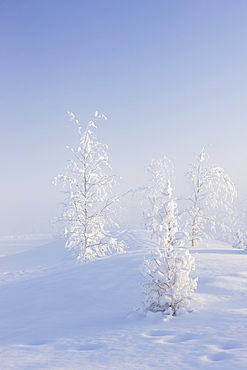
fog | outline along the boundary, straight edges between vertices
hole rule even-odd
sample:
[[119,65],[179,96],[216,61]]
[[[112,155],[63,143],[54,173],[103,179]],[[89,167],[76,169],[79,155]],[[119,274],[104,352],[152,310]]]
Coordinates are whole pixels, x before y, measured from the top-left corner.
[[[123,191],[140,186],[146,181],[143,172],[144,165],[165,155],[174,157],[176,194],[187,194],[189,190],[184,175],[188,163],[195,161],[195,157],[204,146],[212,163],[216,163],[225,169],[235,184],[239,194],[237,203],[241,207],[246,197],[246,133],[247,56],[246,1],[240,1],[187,1],[83,1],[69,0],[35,2],[28,0],[22,1],[1,2],[0,6],[1,80],[0,160],[1,172],[0,195],[1,199],[0,216],[0,235],[8,235],[55,232],[50,222],[61,211],[58,203],[64,200],[59,188],[52,185],[53,177],[62,172],[70,155],[65,145],[77,147],[78,137],[75,124],[68,119],[67,111],[73,111],[85,125],[97,110],[107,116],[109,120],[98,122],[97,138],[109,146],[109,155],[114,174],[122,178],[120,187]],[[133,205],[127,218],[133,214]]]

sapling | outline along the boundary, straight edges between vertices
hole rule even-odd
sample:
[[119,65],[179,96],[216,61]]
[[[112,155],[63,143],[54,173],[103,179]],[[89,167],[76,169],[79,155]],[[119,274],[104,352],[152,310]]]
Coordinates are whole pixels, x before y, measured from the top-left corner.
[[[197,286],[197,278],[193,279],[189,276],[195,268],[195,259],[188,250],[176,247],[179,241],[180,246],[186,241],[181,236],[181,230],[179,233],[178,220],[176,213],[177,205],[175,199],[171,198],[173,189],[169,178],[164,177],[159,187],[151,189],[152,196],[152,204],[159,204],[160,208],[152,208],[151,214],[153,222],[148,225],[151,230],[156,237],[158,246],[155,252],[155,257],[148,259],[145,258],[141,269],[141,273],[146,281],[141,284],[143,293],[145,295],[144,310],[154,312],[161,312],[175,316],[180,309],[192,310],[191,297]],[[152,176],[156,179],[156,171],[160,173],[158,164],[163,162],[152,162],[153,171]]]

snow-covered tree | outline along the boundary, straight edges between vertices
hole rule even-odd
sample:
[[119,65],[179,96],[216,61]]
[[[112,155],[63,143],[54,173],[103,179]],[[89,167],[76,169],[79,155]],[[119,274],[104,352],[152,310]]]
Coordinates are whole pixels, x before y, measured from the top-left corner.
[[[170,179],[164,178],[162,184],[158,181],[159,187],[155,193],[155,187],[150,191],[153,195],[151,204],[159,204],[160,208],[152,208],[152,218],[155,222],[150,223],[148,227],[157,238],[158,247],[155,253],[156,257],[149,259],[145,259],[141,268],[141,272],[146,281],[142,286],[143,292],[145,296],[144,309],[148,311],[156,312],[160,311],[166,314],[176,315],[177,311],[183,308],[187,310],[191,310],[191,297],[197,286],[197,279],[191,279],[190,274],[195,268],[195,258],[185,249],[173,248],[179,240],[181,246],[181,239],[178,235],[179,228],[178,225],[178,219],[175,213],[177,205],[174,199],[172,199],[172,190]],[[156,179],[156,169],[159,175],[160,171],[156,162],[151,162],[154,164],[152,173],[154,179]]]
[[222,168],[218,166],[206,166],[207,157],[203,148],[197,159],[197,163],[189,166],[189,169],[186,173],[192,188],[192,194],[187,200],[192,204],[184,213],[186,216],[186,229],[189,233],[192,246],[194,246],[204,238],[209,237],[204,227],[209,226],[213,230],[215,230],[216,225],[220,226],[223,230],[226,226],[225,219],[232,213],[233,207],[233,201],[236,196],[236,189],[230,178]]
[[167,199],[167,195],[171,190],[171,180],[173,177],[173,165],[170,159],[165,156],[158,160],[152,160],[144,169],[145,173],[149,175],[150,179],[147,187],[142,188],[144,195],[144,201],[146,205],[146,208],[143,212],[143,219],[144,227],[152,233],[152,237],[154,237],[159,241],[159,225],[160,221],[158,215],[159,211]]
[[239,228],[238,230],[237,228],[235,235],[235,239],[233,243],[233,248],[242,249],[247,249],[247,242],[246,231],[241,228]]
[[106,119],[105,115],[100,115],[96,112],[94,117],[87,125],[84,132],[79,121],[72,113],[68,112],[70,119],[75,121],[78,127],[78,131],[80,138],[80,142],[77,149],[67,147],[73,155],[73,159],[69,161],[65,174],[60,174],[53,179],[56,185],[59,179],[62,183],[63,187],[66,187],[66,192],[67,197],[64,204],[62,216],[59,220],[63,222],[64,226],[64,233],[67,240],[66,247],[74,253],[79,261],[90,261],[98,257],[102,257],[114,250],[118,252],[123,252],[124,243],[111,236],[107,229],[113,224],[112,217],[112,207],[120,198],[112,195],[112,190],[115,184],[115,177],[108,174],[110,167],[107,152],[107,145],[100,143],[97,139],[93,131],[97,128],[96,124],[96,120],[100,118]]
[[231,230],[230,237],[227,241],[232,243],[233,248],[242,249],[247,249],[247,237],[246,222],[245,213],[238,210],[236,208],[233,216],[230,221],[231,221],[231,225],[229,225],[229,229]]
[[190,312],[193,310],[192,305],[192,296],[197,286],[198,278],[192,279],[190,276],[191,272],[195,269],[195,259],[187,249],[175,249],[173,247],[167,248],[157,249],[157,258],[145,259],[142,267],[141,272],[146,281],[146,282],[142,284],[143,293],[145,294],[145,311],[157,312],[161,312],[175,316],[179,309],[184,309]]

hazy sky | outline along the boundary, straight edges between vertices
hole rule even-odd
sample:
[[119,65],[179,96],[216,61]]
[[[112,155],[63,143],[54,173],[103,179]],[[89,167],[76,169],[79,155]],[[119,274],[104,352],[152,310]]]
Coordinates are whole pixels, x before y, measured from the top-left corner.
[[188,191],[184,175],[187,164],[194,161],[195,155],[204,146],[210,145],[207,150],[211,160],[224,168],[237,186],[240,202],[247,198],[246,176],[247,170],[247,0],[208,0],[180,1],[172,0],[0,0],[0,32],[1,68],[0,73],[1,105],[0,164],[1,171],[0,194],[0,235],[51,231],[49,220],[58,214],[58,202],[62,200],[59,188],[51,185],[52,178],[63,171],[70,154],[65,145],[77,146],[77,134],[75,125],[68,120],[66,111],[71,110],[86,123],[96,110],[103,112],[109,119],[99,124],[98,138],[109,145],[109,153],[115,173],[122,177],[126,188],[141,185],[143,165],[164,155],[173,155],[177,179],[177,191]]

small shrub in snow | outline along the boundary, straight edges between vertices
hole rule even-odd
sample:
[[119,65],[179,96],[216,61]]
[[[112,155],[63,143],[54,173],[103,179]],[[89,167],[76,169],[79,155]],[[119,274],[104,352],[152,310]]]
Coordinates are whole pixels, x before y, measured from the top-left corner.
[[175,249],[173,247],[167,248],[157,249],[157,257],[150,260],[145,259],[141,271],[142,274],[146,280],[146,282],[142,284],[143,292],[145,295],[145,311],[159,312],[160,311],[166,314],[176,315],[178,310],[183,308],[189,311],[192,310],[191,301],[192,294],[197,287],[197,282],[198,278],[194,279],[189,278],[191,271],[195,270],[195,260],[188,250]]
[[115,184],[115,180],[113,176],[109,175],[107,171],[110,167],[108,161],[107,146],[99,142],[92,131],[97,128],[95,121],[100,118],[107,118],[103,115],[99,115],[96,111],[94,119],[89,122],[84,132],[83,131],[79,121],[73,114],[69,112],[70,119],[75,121],[78,126],[78,131],[80,138],[80,142],[79,147],[75,150],[68,146],[74,157],[69,163],[66,169],[66,173],[58,175],[54,180],[55,185],[59,179],[66,189],[67,198],[64,204],[62,217],[58,220],[64,222],[64,234],[67,239],[66,243],[66,247],[74,252],[80,261],[89,261],[106,255],[114,250],[122,253],[124,244],[113,237],[107,232],[107,228],[114,223],[111,217],[111,208],[120,198],[116,196],[112,196],[112,189]]
[[247,240],[246,221],[246,217],[244,213],[235,208],[231,218],[229,216],[228,229],[228,233],[225,238],[225,242],[232,244],[233,248],[242,249],[247,249]]
[[239,229],[237,230],[236,231],[235,236],[233,244],[233,248],[242,249],[247,249],[247,241],[246,234],[244,230]]

